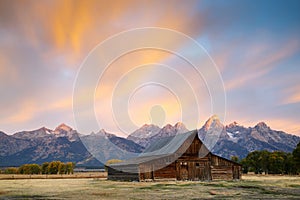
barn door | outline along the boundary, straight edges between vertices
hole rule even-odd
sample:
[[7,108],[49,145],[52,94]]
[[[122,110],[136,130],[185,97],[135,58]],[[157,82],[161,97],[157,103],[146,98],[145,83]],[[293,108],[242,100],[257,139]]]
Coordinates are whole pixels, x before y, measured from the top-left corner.
[[233,166],[232,168],[233,172],[232,170],[233,174],[233,179],[240,179],[240,175],[239,166]]
[[180,180],[188,180],[188,174],[189,176],[188,170],[188,166],[187,162],[180,162],[180,169],[179,171],[180,175],[179,173]]
[[204,180],[212,180],[211,175],[211,170],[209,162],[205,162],[204,167]]
[[153,170],[151,169],[152,167],[153,166],[149,165],[147,166],[147,170],[144,174],[145,179],[152,179],[153,181],[154,177]]
[[196,164],[196,173],[195,178],[196,176],[195,180],[205,180],[204,171],[204,166],[198,166],[197,162]]
[[200,180],[202,181],[207,180],[211,180],[211,174],[209,162],[205,162],[201,161],[203,162],[196,162],[195,165],[195,176],[194,180]]

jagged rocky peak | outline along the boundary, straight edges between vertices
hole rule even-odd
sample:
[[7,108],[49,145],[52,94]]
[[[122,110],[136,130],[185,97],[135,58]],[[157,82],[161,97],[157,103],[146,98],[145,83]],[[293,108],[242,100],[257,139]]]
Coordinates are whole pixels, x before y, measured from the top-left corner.
[[182,122],[177,122],[174,126],[177,132],[177,134],[180,133],[184,133],[189,131],[186,127]]
[[23,131],[23,133],[27,132],[25,133],[29,134],[27,133],[31,134],[29,133],[34,134],[38,134],[36,133],[41,134],[50,134],[51,132],[51,130],[45,127],[41,127],[41,128],[34,130],[30,131]]
[[211,128],[216,128],[214,127],[222,128],[224,127],[222,123],[220,121],[219,117],[217,115],[213,115],[213,116],[209,118],[206,122],[204,126],[205,130],[207,130]]
[[226,126],[229,128],[231,128],[235,127],[240,126],[238,122],[235,121]]
[[264,122],[260,122],[255,126],[260,127],[268,127],[266,123]]
[[117,135],[107,132],[106,130],[102,129],[95,134],[95,135],[102,136],[110,138],[110,137],[114,137]]
[[163,129],[170,129],[174,127],[170,124],[168,124],[164,126]]
[[140,138],[145,138],[150,137],[155,135],[160,131],[160,127],[152,124],[144,124],[143,126],[135,131],[126,138],[130,138],[133,137]]
[[150,124],[144,124],[141,128],[145,129],[148,128],[155,126],[156,125]]
[[13,134],[13,137],[18,138],[28,139],[40,137],[49,136],[51,134],[51,130],[45,127],[40,128],[35,130],[29,131],[16,132],[18,133]]
[[181,122],[177,122],[174,126],[177,128],[181,128],[182,127],[186,128],[186,126]]
[[61,124],[57,127],[56,126],[55,132],[61,130],[68,132],[73,130],[71,127],[63,123]]
[[264,122],[260,122],[254,127],[258,130],[263,131],[267,131],[271,128]]
[[38,131],[45,131],[46,132],[50,130],[51,129],[49,129],[45,127],[40,127],[42,128],[35,130]]
[[151,135],[152,132],[158,132],[160,129],[160,127],[156,125],[152,124],[144,124],[141,128],[137,129],[140,130],[147,132]]
[[100,129],[99,132],[98,132],[95,134],[102,135],[106,135],[107,133],[104,129]]

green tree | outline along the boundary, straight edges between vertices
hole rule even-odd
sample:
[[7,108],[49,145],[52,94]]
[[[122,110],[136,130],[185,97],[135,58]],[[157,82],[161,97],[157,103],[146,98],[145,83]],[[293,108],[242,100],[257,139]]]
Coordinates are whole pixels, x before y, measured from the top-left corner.
[[26,167],[27,169],[26,165],[27,164],[20,166],[18,170],[20,174],[25,174],[26,172]]
[[60,163],[58,169],[58,173],[61,174],[66,174],[67,172],[66,164],[62,163]]
[[247,173],[248,171],[252,171],[256,173],[258,173],[265,172],[266,174],[270,173],[271,174],[296,174],[300,172],[300,142],[292,153],[288,153],[280,151],[269,152],[265,150],[259,151],[254,151],[248,154],[246,158],[243,159],[239,162],[243,165],[242,166],[243,173]]
[[296,169],[297,173],[300,173],[300,142],[299,142],[294,150],[292,154],[293,155],[293,159],[296,166]]
[[48,174],[48,169],[49,163],[48,162],[44,162],[41,167],[42,174]]
[[260,161],[259,163],[260,157],[260,151],[254,151],[250,153],[249,153],[246,158],[248,165],[248,170],[256,173],[257,174],[262,172],[262,169]]
[[246,174],[247,172],[248,174],[249,168],[250,166],[248,161],[247,158],[245,158],[241,160],[240,163],[242,166],[242,172]]
[[18,174],[19,172],[18,173],[18,168],[14,167],[8,167],[10,168],[6,168],[4,171],[5,174]]
[[258,162],[261,171],[264,172],[266,173],[264,174],[268,174],[269,170],[269,162],[270,152],[269,152],[265,150],[261,150],[263,151],[259,151],[259,156],[258,160],[259,164]]
[[19,173],[22,174],[40,174],[41,172],[41,167],[37,164],[25,164],[20,167],[19,168]]
[[40,165],[36,164],[30,164],[30,170],[31,174],[40,174],[41,173],[41,169]]
[[238,164],[239,160],[239,157],[237,156],[231,156],[231,161],[237,162]]
[[288,153],[286,156],[286,159],[284,167],[285,174],[290,174],[288,175],[297,174],[297,166],[294,160],[293,155],[292,153]]
[[59,165],[62,163],[59,161],[53,161],[49,163],[48,170],[48,174],[58,174],[59,170]]
[[285,170],[286,153],[285,152],[275,151],[270,154],[269,163],[270,167],[269,168],[270,173],[275,174],[283,174]]
[[67,162],[66,165],[66,174],[73,174],[74,173],[75,163],[71,162]]

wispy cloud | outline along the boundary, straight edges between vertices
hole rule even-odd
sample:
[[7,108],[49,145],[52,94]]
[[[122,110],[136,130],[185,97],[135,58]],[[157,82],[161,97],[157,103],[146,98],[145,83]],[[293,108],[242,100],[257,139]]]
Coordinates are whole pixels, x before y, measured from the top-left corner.
[[[258,7],[251,2],[229,2],[218,4],[208,1],[174,1],[166,3],[159,1],[100,1],[96,0],[82,1],[73,0],[55,1],[17,1],[1,0],[0,5],[0,86],[1,97],[0,110],[0,129],[10,132],[38,126],[42,124],[53,126],[63,121],[72,125],[72,91],[77,69],[91,49],[110,36],[125,30],[147,26],[168,28],[185,33],[200,42],[204,41],[209,53],[219,66],[226,87],[228,100],[228,119],[252,123],[261,119],[270,120],[270,125],[287,130],[292,127],[298,128],[282,118],[266,117],[276,111],[276,116],[281,115],[289,119],[299,119],[299,114],[291,114],[290,109],[295,109],[300,100],[298,78],[295,74],[300,73],[297,67],[300,47],[298,36],[300,32],[298,2],[278,2],[271,4],[262,1]],[[135,67],[147,63],[162,63],[171,66],[184,76],[196,90],[195,94],[200,102],[200,125],[210,114],[210,98],[205,85],[186,64],[167,52],[147,50],[128,54],[114,62],[101,80],[98,88],[90,88],[95,94],[96,99],[102,98],[104,102],[110,103],[111,93],[119,79]],[[174,101],[168,95],[153,99],[145,94],[142,103],[131,109],[134,120],[141,124],[147,117],[151,106],[160,102],[165,108],[167,119],[172,123],[176,120],[179,112]],[[163,80],[170,74],[166,73],[159,74],[154,70],[150,73],[138,73],[126,82],[126,86],[134,88],[134,80],[155,78]],[[99,112],[108,113],[110,108],[98,106]],[[181,104],[190,104],[193,98],[183,98]],[[174,89],[182,87],[181,81],[173,82]],[[288,108],[278,108],[278,106],[287,106]],[[160,38],[148,38],[156,41]],[[299,125],[298,120],[292,122]],[[126,95],[124,91],[119,95]]]
[[298,85],[294,85],[288,88],[285,88],[283,92],[283,99],[282,104],[287,104],[300,103],[300,86]]
[[[264,76],[277,66],[278,68],[278,64],[283,61],[288,59],[297,52],[300,48],[300,44],[298,40],[291,39],[288,42],[281,45],[275,44],[249,44],[247,43],[239,44],[246,48],[244,53],[238,53],[238,55],[242,55],[242,58],[240,58],[231,65],[227,66],[232,74],[224,74],[228,76],[225,82],[226,89],[230,90],[238,88],[243,87],[250,84],[255,84],[255,80]],[[235,60],[235,55],[231,54],[232,58],[231,59]],[[226,66],[224,70],[226,71]]]

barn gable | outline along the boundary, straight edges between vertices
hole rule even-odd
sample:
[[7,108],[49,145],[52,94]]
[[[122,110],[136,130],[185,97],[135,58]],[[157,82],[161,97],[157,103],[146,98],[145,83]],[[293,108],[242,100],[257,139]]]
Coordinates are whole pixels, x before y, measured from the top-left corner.
[[208,150],[199,138],[197,130],[191,131],[184,134],[180,134],[173,137],[164,138],[159,140],[149,147],[138,157],[107,166],[108,170],[108,180],[129,180],[133,181],[162,180],[206,180],[229,179],[240,179],[241,175],[241,165],[237,163],[215,155],[208,151]]

